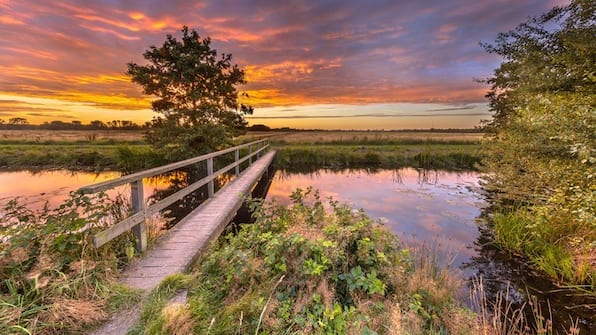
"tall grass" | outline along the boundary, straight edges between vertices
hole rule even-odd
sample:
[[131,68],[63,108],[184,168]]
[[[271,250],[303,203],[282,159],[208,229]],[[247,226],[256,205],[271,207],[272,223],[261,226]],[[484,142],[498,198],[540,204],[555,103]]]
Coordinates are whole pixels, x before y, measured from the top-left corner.
[[[541,221],[541,217],[536,217],[534,213],[523,207],[495,214],[491,220],[496,243],[506,250],[524,255],[538,268],[560,285],[569,284],[584,288],[593,295],[596,295],[596,269],[593,265],[593,255],[577,255],[582,251],[575,249],[567,237],[576,235],[576,227],[565,219],[557,222],[549,221]],[[592,238],[588,234],[584,237],[588,239]]]
[[71,198],[55,209],[44,208],[35,212],[12,200],[0,213],[0,280],[0,334],[17,333],[46,334],[78,332],[105,319],[109,311],[136,300],[139,294],[115,282],[119,267],[127,261],[126,250],[132,246],[131,236],[123,236],[107,246],[97,249],[91,245],[91,237],[97,230],[110,224],[110,219],[115,219],[126,210],[122,202],[109,200],[103,193],[93,197],[73,194]]
[[510,299],[510,295],[508,291],[500,291],[494,299],[489,299],[485,291],[482,277],[477,277],[473,279],[470,295],[473,307],[478,313],[479,326],[477,335],[547,335],[580,335],[579,320],[571,320],[571,325],[567,328],[563,328],[553,323],[551,318],[552,310],[543,310],[535,297],[530,296],[529,303],[523,304],[519,307],[515,307],[515,303]]
[[[34,144],[30,145],[21,143],[17,144],[0,144],[0,169],[18,170],[29,169],[53,169],[60,168],[74,170],[92,170],[99,171],[109,169],[114,170],[131,167],[144,167],[156,163],[156,158],[152,156],[147,145],[135,145],[91,144],[87,143],[78,145],[72,143],[64,144]],[[128,150],[128,156],[123,152]]]
[[388,145],[378,146],[352,146],[348,145],[300,146],[275,146],[277,153],[275,162],[277,167],[288,170],[297,170],[327,168],[392,168],[411,167],[429,169],[464,170],[475,170],[481,158],[474,145],[455,145],[421,146],[406,146],[396,147]]

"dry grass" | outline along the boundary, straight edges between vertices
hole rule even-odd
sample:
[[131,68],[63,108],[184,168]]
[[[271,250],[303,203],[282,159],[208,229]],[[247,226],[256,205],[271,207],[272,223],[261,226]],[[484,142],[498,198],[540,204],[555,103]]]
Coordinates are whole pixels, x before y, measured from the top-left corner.
[[103,140],[126,141],[143,141],[144,130],[0,130],[0,141],[26,141],[49,142],[73,142],[82,141]]
[[[501,291],[494,300],[490,300],[487,296],[482,279],[481,277],[474,280],[471,291],[471,300],[478,312],[478,318],[479,327],[476,333],[482,335],[580,335],[580,330],[578,326],[578,321],[572,321],[570,326],[562,332],[557,332],[551,318],[551,310],[542,310],[535,297],[531,296],[529,304],[523,304],[520,308],[515,308],[513,302],[509,298],[510,295],[508,291]],[[534,320],[529,320],[525,309],[530,309]]]
[[[483,133],[466,133],[410,132],[356,131],[304,131],[302,132],[286,132],[275,135],[272,140],[280,140],[289,143],[306,143],[344,141],[388,141],[407,140],[422,141],[426,140],[441,141],[465,141],[476,142],[482,140]],[[277,133],[266,133],[250,132],[247,136],[269,135]]]
[[196,325],[195,321],[193,320],[192,315],[187,304],[174,303],[168,305],[162,310],[161,315],[164,320],[163,329],[164,333],[176,335],[181,335],[192,334]]
[[[288,143],[304,143],[346,141],[375,141],[418,140],[449,141],[467,141],[474,142],[478,141],[483,137],[483,133],[411,132],[358,131],[302,131],[298,132],[249,132],[241,138],[247,140],[271,136],[273,140],[282,140]],[[23,141],[54,142],[70,142],[100,140],[129,141],[143,141],[144,130],[0,130],[0,141]]]
[[67,329],[71,331],[82,330],[82,327],[97,323],[106,319],[107,315],[103,310],[105,302],[103,301],[94,301],[88,300],[61,298],[55,298],[49,309],[44,312],[40,315],[40,319],[47,323],[54,324],[60,324],[62,329]]

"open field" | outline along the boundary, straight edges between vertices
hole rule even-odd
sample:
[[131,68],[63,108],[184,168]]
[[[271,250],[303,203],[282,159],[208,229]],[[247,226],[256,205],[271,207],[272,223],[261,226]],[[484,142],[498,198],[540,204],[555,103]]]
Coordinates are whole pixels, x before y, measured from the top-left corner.
[[102,140],[108,140],[120,142],[135,141],[143,141],[144,130],[0,130],[0,142],[6,142],[76,142]]
[[[300,131],[298,132],[250,132],[237,139],[237,142],[246,143],[259,138],[270,137],[272,146],[278,151],[277,163],[280,168],[290,169],[347,168],[392,168],[408,166],[430,168],[461,169],[473,169],[480,159],[480,155],[478,143],[483,135],[478,133],[460,133],[356,131]],[[143,141],[143,131],[108,130],[92,131],[5,130],[0,132],[0,170],[52,169],[61,168],[76,170],[89,170],[124,169],[130,172],[139,168],[148,168],[160,161],[151,152],[151,148]]]
[[398,132],[376,131],[296,131],[292,132],[284,132],[280,133],[274,132],[249,132],[246,136],[252,137],[267,136],[271,136],[272,142],[299,143],[343,143],[347,144],[354,143],[371,142],[382,143],[409,142],[422,142],[426,141],[449,142],[479,142],[482,138],[484,133],[448,132]]
[[[292,132],[249,132],[241,138],[249,139],[271,136],[273,141],[282,141],[290,143],[357,142],[375,141],[379,142],[410,141],[463,141],[476,142],[482,138],[483,133],[447,132],[398,132],[376,131],[294,131]],[[144,130],[0,130],[0,141],[21,142],[75,142],[109,140],[118,142],[143,141]]]

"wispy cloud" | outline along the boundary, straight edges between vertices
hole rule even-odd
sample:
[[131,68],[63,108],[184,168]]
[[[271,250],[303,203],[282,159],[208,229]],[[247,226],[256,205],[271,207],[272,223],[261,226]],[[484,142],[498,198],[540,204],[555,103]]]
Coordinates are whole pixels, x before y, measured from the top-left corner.
[[216,50],[234,54],[234,61],[246,70],[249,85],[240,88],[251,95],[246,101],[258,107],[330,103],[363,104],[385,102],[423,102],[464,103],[484,101],[485,88],[471,79],[489,76],[498,60],[480,49],[478,41],[492,41],[498,32],[510,29],[527,17],[540,14],[561,0],[503,0],[470,2],[466,0],[443,1],[439,0],[399,1],[373,0],[365,2],[353,0],[318,2],[299,0],[264,3],[256,1],[239,2],[230,0],[208,1],[181,0],[168,2],[140,1],[117,2],[100,0],[90,2],[41,0],[37,1],[0,0],[0,93],[21,97],[44,97],[89,103],[108,108],[134,109],[149,108],[150,98],[141,96],[141,91],[124,76],[127,61],[143,63],[142,52],[150,46],[162,44],[166,34],[177,34],[183,24],[197,29],[202,36],[211,36]]

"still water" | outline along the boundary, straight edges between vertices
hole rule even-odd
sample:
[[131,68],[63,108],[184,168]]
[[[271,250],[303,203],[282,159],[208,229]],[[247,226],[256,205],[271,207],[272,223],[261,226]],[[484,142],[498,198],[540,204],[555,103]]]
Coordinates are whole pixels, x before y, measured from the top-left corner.
[[[576,290],[565,290],[551,286],[549,282],[528,268],[524,260],[513,259],[494,247],[491,241],[490,231],[482,228],[481,219],[484,202],[479,193],[479,174],[472,172],[427,171],[408,168],[396,170],[374,170],[334,171],[322,170],[306,174],[275,171],[266,198],[284,204],[291,203],[289,195],[298,188],[305,189],[310,186],[319,190],[322,199],[330,197],[337,201],[347,203],[357,209],[364,209],[373,219],[378,219],[396,234],[406,247],[424,245],[429,246],[450,266],[461,270],[465,280],[481,274],[484,279],[484,285],[489,299],[494,299],[499,291],[508,290],[519,303],[527,302],[527,292],[536,295],[546,311],[550,310],[557,323],[562,325],[578,318],[583,333],[596,325],[594,314],[595,301],[590,297],[578,297]],[[55,207],[68,197],[69,192],[83,186],[118,177],[118,172],[89,173],[62,171],[34,172],[0,172],[0,211],[8,201],[19,195],[21,202],[32,208],[41,208],[47,201],[51,207]],[[189,183],[188,176],[180,175],[170,175],[144,181],[145,197],[147,202],[157,201]],[[193,198],[169,209],[173,220],[182,213],[188,213],[203,196],[199,194]],[[130,192],[126,185],[110,193],[127,196]]]
[[[364,170],[335,172],[322,170],[312,174],[289,174],[277,170],[266,197],[269,201],[273,199],[283,204],[290,204],[290,194],[298,188],[305,189],[310,186],[320,191],[322,198],[332,197],[337,201],[349,203],[352,207],[365,210],[371,217],[381,220],[406,243],[418,243],[423,242],[438,247],[440,252],[451,255],[454,265],[458,266],[474,255],[473,243],[479,235],[475,219],[479,214],[483,203],[474,191],[478,186],[478,175],[472,172],[460,173],[437,171],[425,171],[412,169],[369,171]],[[17,196],[31,208],[40,208],[47,202],[51,209],[68,197],[68,193],[84,186],[119,177],[119,172],[106,172],[98,173],[57,170],[55,171],[29,172],[25,171],[0,173],[0,206]],[[144,194],[147,200],[161,189],[168,186],[169,180],[163,179],[144,180]],[[127,185],[114,190],[112,194],[128,194]]]
[[397,234],[405,245],[423,243],[434,248],[440,255],[445,255],[453,266],[458,267],[475,255],[473,244],[479,234],[475,219],[480,215],[480,211],[484,203],[474,191],[478,189],[478,174],[473,172],[458,173],[441,171],[428,171],[407,168],[396,170],[381,170],[372,172],[364,170],[342,171],[329,171],[323,170],[309,174],[287,174],[282,171],[277,171],[267,194],[268,201],[274,199],[283,204],[291,203],[289,196],[296,188],[305,189],[310,186],[319,190],[322,200],[331,197],[337,201],[350,204],[353,208],[362,209],[375,219],[379,219],[388,227]]
[[[74,172],[66,170],[52,170],[48,171],[22,171],[0,172],[0,208],[13,199],[17,197],[19,202],[26,205],[31,209],[40,209],[47,203],[50,209],[56,207],[63,201],[69,197],[69,193],[76,190],[81,187],[120,177],[121,172],[103,172],[99,173],[87,172]],[[154,181],[148,183],[144,186],[146,190],[145,195],[146,197],[151,194],[160,183]],[[123,194],[128,195],[130,191],[126,186],[116,188],[108,193],[112,196],[118,194]]]

